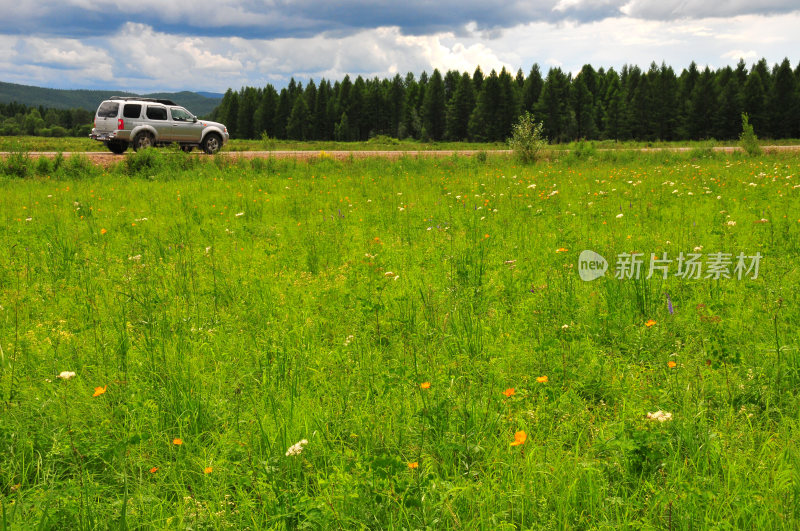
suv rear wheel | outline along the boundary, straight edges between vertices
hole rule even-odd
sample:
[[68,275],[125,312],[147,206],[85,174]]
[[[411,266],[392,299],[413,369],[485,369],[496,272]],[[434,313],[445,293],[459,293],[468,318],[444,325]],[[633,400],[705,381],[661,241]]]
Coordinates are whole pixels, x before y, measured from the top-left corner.
[[222,145],[222,141],[219,135],[214,133],[210,133],[202,140],[202,148],[206,154],[216,154],[220,149]]
[[138,151],[145,148],[154,147],[154,139],[151,134],[146,132],[142,132],[135,137],[133,141],[133,147],[135,151]]
[[128,146],[127,142],[121,141],[109,141],[105,144],[111,152],[115,154],[123,154],[127,150]]

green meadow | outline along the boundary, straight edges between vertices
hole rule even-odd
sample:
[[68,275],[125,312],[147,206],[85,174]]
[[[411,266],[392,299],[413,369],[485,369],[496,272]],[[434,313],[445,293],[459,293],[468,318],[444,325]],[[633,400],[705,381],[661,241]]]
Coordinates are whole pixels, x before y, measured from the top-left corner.
[[[527,167],[502,156],[344,160],[239,160],[146,150],[105,169],[79,157],[34,160],[18,152],[0,163],[0,530],[21,529],[795,529],[800,516],[800,336],[800,154],[785,153],[752,158],[700,148],[688,153],[571,152]],[[582,281],[579,254],[592,249],[609,262],[604,277]],[[619,262],[632,253],[643,260],[640,273],[616,277]],[[698,278],[679,274],[679,256],[699,255]],[[650,276],[651,254],[666,262]],[[730,258],[714,272],[714,254]],[[749,270],[736,269],[741,253]]]

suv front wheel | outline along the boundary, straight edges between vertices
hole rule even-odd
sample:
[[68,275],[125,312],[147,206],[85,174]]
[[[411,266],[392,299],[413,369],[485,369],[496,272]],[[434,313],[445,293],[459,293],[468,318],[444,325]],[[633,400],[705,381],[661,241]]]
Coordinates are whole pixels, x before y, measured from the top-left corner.
[[202,140],[202,148],[205,153],[213,155],[217,153],[220,149],[222,145],[222,140],[219,135],[214,133],[210,133]]
[[133,147],[135,151],[155,146],[154,145],[154,138],[150,133],[144,132],[138,134],[133,141]]

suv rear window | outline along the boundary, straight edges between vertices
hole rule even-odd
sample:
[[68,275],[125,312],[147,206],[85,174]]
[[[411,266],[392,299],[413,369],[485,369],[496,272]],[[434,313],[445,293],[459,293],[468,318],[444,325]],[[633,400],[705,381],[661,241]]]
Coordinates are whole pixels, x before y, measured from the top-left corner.
[[119,103],[110,101],[106,101],[101,104],[97,112],[97,116],[103,118],[116,118],[119,108]]
[[123,110],[123,118],[138,118],[141,116],[141,112],[142,104],[125,104]]
[[154,120],[167,120],[167,111],[165,107],[155,106],[147,106],[147,118]]

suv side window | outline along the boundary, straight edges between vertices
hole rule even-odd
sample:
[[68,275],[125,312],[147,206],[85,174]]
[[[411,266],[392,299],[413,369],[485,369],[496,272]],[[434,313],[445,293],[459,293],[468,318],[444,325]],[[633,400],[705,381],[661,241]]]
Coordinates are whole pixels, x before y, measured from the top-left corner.
[[138,118],[141,116],[141,112],[142,104],[126,104],[123,109],[123,118]]
[[155,120],[167,120],[167,111],[165,107],[157,106],[148,106],[146,115],[148,119]]
[[182,108],[178,107],[171,107],[170,111],[173,121],[183,121],[188,122],[192,121],[193,117],[189,112]]
[[101,104],[97,112],[97,116],[103,118],[116,118],[119,108],[119,103],[110,101],[106,101]]

